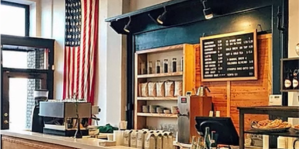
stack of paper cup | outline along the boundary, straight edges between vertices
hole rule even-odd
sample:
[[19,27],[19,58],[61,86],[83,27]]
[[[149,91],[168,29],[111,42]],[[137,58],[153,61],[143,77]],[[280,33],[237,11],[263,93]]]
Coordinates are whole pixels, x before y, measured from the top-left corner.
[[116,141],[116,146],[121,146],[123,142],[123,132],[125,131],[116,131],[116,129],[113,133],[113,141]]

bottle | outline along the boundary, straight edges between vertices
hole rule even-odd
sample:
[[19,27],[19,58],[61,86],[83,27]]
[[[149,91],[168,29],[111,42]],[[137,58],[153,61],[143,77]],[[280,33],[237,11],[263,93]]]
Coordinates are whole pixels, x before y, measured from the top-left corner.
[[160,73],[160,60],[157,60],[156,65],[156,73]]
[[216,131],[212,131],[211,134],[210,139],[211,137],[210,142],[210,147],[212,148],[216,148],[217,147],[216,138],[217,140],[216,136],[217,137]]
[[293,79],[292,83],[293,89],[299,89],[299,85],[298,74],[298,69],[295,69],[293,73]]
[[153,72],[153,68],[152,61],[149,61],[148,64],[148,74],[152,74]]
[[164,59],[164,73],[168,73],[168,59]]
[[181,72],[183,72],[183,69],[184,65],[183,67],[184,63],[183,57],[182,56],[181,63]]
[[177,71],[177,67],[176,58],[173,58],[172,61],[172,72],[176,72]]
[[210,149],[210,144],[211,146],[210,141],[210,129],[211,128],[207,127],[205,129],[204,143],[205,148]]
[[285,80],[284,81],[284,88],[286,89],[290,89],[292,86],[291,77],[290,79],[291,71],[290,69],[289,71],[287,71]]
[[143,61],[143,63],[141,63],[141,74],[146,74],[147,73],[146,69],[146,65]]

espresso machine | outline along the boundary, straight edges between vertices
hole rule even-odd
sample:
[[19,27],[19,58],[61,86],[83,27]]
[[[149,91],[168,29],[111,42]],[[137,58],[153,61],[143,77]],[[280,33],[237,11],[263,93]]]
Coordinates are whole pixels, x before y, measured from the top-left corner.
[[85,125],[86,119],[90,119],[92,116],[92,108],[91,103],[86,102],[62,101],[50,100],[52,101],[44,102],[40,102],[39,116],[40,115],[41,116],[45,119],[46,118],[51,118],[54,120],[50,121],[44,121],[45,124],[43,128],[43,133],[48,134],[62,136],[74,136],[79,127],[77,126],[80,125],[80,132],[82,136],[84,136],[89,135],[89,131]]
[[188,144],[192,143],[190,141],[192,136],[196,136],[199,134],[198,133],[195,127],[196,124],[195,119],[198,116],[208,116],[210,111],[212,110],[212,97],[206,96],[202,96],[190,95],[188,92],[186,96],[179,96],[178,99],[178,120],[177,118],[178,124],[178,133],[177,142],[179,143]]
[[31,128],[32,132],[34,132],[43,133],[44,123],[43,117],[39,116],[40,102],[45,101],[48,99],[48,90],[36,90],[35,89],[34,94],[35,105],[32,111],[32,116],[31,121],[32,119]]

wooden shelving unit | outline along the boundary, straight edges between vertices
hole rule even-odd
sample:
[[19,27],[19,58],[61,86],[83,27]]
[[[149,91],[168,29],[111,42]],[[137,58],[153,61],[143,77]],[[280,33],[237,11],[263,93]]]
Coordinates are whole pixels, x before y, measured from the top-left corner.
[[[161,81],[176,80],[182,81],[182,94],[186,94],[186,91],[191,91],[195,93],[194,85],[195,69],[195,49],[194,45],[186,44],[181,44],[179,45],[175,45],[164,47],[157,48],[138,51],[135,54],[135,108],[134,128],[137,129],[147,128],[151,124],[156,124],[156,120],[162,122],[168,118],[167,123],[171,121],[176,123],[177,114],[169,114],[147,113],[142,113],[142,106],[147,105],[158,105],[166,108],[171,109],[171,106],[177,106],[177,97],[140,97],[139,92],[139,85],[140,83]],[[151,74],[148,73],[142,74],[141,67],[142,62],[148,71],[148,67],[147,65],[149,61],[152,61],[153,68],[156,69],[155,65],[157,60],[161,60],[161,67],[163,67],[163,60],[168,59],[170,65],[173,58],[176,58],[178,67],[176,72],[171,72],[169,68],[168,73],[155,73],[155,69]],[[182,67],[180,66],[182,57],[184,62]]]
[[177,114],[164,114],[150,113],[137,113],[137,116],[148,117],[156,117],[171,118],[177,118]]

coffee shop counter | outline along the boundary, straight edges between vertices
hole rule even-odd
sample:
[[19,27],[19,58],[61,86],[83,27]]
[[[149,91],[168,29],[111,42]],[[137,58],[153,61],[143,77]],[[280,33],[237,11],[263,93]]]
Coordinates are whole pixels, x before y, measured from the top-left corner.
[[2,130],[0,133],[2,137],[1,139],[1,143],[2,149],[54,149],[52,148],[59,149],[133,149],[133,148],[121,146],[117,146],[105,147],[100,146],[98,141],[96,140],[98,139],[75,139],[70,137],[66,137],[56,136],[38,133],[34,133],[29,131],[22,131],[6,130]]

